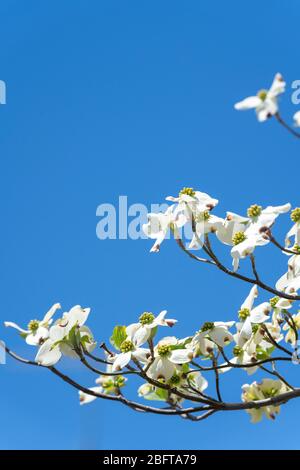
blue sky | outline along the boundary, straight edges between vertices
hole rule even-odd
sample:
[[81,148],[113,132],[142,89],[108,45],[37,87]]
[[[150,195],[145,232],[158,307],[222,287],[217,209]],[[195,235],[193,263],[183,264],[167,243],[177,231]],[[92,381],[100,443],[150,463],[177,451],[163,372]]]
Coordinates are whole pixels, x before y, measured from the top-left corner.
[[[119,195],[127,195],[129,203],[160,203],[167,194],[175,195],[182,186],[192,186],[221,199],[217,213],[221,215],[227,210],[242,212],[252,203],[279,204],[289,201],[299,206],[298,173],[300,143],[272,121],[260,125],[252,113],[236,113],[233,108],[234,102],[269,85],[275,72],[280,71],[287,81],[287,91],[282,101],[282,112],[289,119],[298,108],[291,103],[291,82],[300,78],[297,50],[299,25],[299,10],[296,1],[254,0],[248,4],[231,0],[226,2],[172,1],[83,1],[1,1],[0,78],[7,83],[7,105],[0,107],[1,131],[1,299],[1,321],[9,319],[25,325],[29,319],[41,316],[57,300],[67,309],[78,303],[92,308],[90,325],[99,340],[108,338],[115,323],[131,323],[144,310],[158,311],[165,309],[178,320],[177,335],[185,336],[196,330],[207,319],[233,319],[249,287],[206,266],[199,266],[180,253],[174,243],[167,242],[159,255],[148,254],[152,243],[147,240],[99,240],[96,236],[96,207],[105,201],[116,205]],[[0,447],[4,449],[117,449],[207,449],[300,448],[296,428],[300,416],[297,401],[286,405],[275,423],[265,421],[253,427],[246,412],[216,415],[202,423],[195,424],[178,419],[138,414],[120,405],[99,401],[88,407],[79,407],[76,392],[44,370],[36,370],[8,361],[7,366],[0,366],[0,409],[2,421]],[[258,256],[262,272],[272,282],[284,272],[286,262],[269,247]],[[13,332],[1,328],[1,335],[12,348],[28,356],[33,354]],[[225,391],[229,399],[239,399],[241,381],[247,382],[249,377],[241,373],[226,383]],[[88,386],[95,379],[72,361],[60,365]],[[291,373],[296,383],[297,369]]]

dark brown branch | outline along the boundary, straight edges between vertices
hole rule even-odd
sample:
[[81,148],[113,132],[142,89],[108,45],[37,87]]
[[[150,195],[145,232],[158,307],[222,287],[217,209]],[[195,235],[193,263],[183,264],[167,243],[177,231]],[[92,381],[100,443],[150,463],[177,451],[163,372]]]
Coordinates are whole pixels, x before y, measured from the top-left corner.
[[279,113],[278,111],[275,115],[274,115],[278,122],[289,132],[297,138],[300,138],[300,133],[299,133],[296,131],[290,126],[285,122]]

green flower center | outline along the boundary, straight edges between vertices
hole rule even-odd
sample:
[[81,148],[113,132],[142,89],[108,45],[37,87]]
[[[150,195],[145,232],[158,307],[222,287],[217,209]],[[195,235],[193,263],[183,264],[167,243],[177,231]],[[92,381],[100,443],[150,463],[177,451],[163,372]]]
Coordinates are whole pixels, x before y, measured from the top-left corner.
[[115,379],[115,386],[119,388],[123,387],[125,384],[125,378],[122,376],[117,376]]
[[37,320],[31,320],[28,325],[28,330],[32,332],[36,332],[39,327],[39,321]]
[[105,389],[108,389],[113,387],[114,385],[113,380],[111,379],[109,379],[107,380],[102,383],[102,387]]
[[268,93],[268,90],[264,89],[260,90],[257,94],[257,96],[263,101],[265,101],[266,98]]
[[235,346],[233,349],[233,353],[235,357],[236,355],[236,357],[240,355],[243,351],[243,349],[239,346]]
[[134,350],[134,344],[129,340],[125,340],[121,345],[120,349],[122,353],[126,353]]
[[212,322],[205,322],[202,327],[201,330],[201,332],[203,332],[211,330],[214,328],[214,323]]
[[164,357],[168,356],[171,350],[171,349],[170,345],[161,345],[159,346],[158,347],[158,355],[162,357]]
[[203,212],[202,212],[198,214],[197,214],[196,218],[196,222],[200,222],[207,221],[210,219],[211,215],[209,211],[205,211]]
[[174,385],[178,385],[180,383],[181,379],[179,375],[176,374],[172,376],[170,380],[170,383]]
[[262,208],[262,207],[256,204],[250,206],[247,211],[248,217],[252,218],[257,217],[261,214]]
[[295,208],[291,213],[291,220],[296,223],[300,222],[300,208]]
[[232,239],[232,242],[234,246],[235,246],[241,243],[246,240],[246,236],[244,232],[236,232]]
[[295,244],[292,249],[294,252],[300,253],[300,245],[296,244]]
[[248,308],[244,308],[240,310],[239,309],[238,315],[240,320],[244,321],[250,314],[250,310]]
[[279,300],[279,297],[277,296],[274,297],[269,300],[269,302],[272,308],[275,308]]
[[147,325],[152,323],[155,317],[152,312],[144,312],[139,318],[139,322],[143,325]]
[[195,196],[195,192],[193,188],[188,187],[184,187],[184,189],[183,187],[179,193],[179,196],[186,195],[191,196],[189,197],[193,197]]
[[253,324],[252,327],[252,332],[255,334],[259,329],[260,325],[258,324]]
[[265,390],[264,389],[263,394],[265,397],[266,398],[270,398],[276,396],[278,394],[278,390],[274,388],[273,388],[269,390]]

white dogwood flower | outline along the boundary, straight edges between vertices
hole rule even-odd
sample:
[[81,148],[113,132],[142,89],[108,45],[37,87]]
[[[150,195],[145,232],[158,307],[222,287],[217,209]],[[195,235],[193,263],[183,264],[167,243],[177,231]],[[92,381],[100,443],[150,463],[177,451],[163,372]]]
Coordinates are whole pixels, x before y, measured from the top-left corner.
[[49,330],[49,338],[43,343],[38,352],[35,359],[38,364],[45,366],[51,366],[58,362],[63,355],[73,358],[78,358],[78,355],[75,350],[78,345],[83,343],[87,351],[91,352],[94,348],[96,344],[94,341],[93,336],[89,328],[84,325],[90,312],[90,308],[83,308],[76,304],[69,312],[65,312],[62,318],[55,323]]
[[269,90],[263,89],[258,92],[256,96],[251,96],[235,104],[234,106],[236,110],[244,110],[255,109],[258,120],[260,122],[266,121],[270,117],[274,115],[278,112],[278,101],[277,103],[278,96],[284,92],[286,84],[282,78],[281,74],[277,73],[274,78],[273,82]]
[[258,307],[253,308],[254,301],[258,294],[257,286],[255,284],[251,289],[247,297],[243,303],[238,313],[239,318],[242,323],[242,327],[240,333],[241,337],[244,337],[246,340],[250,338],[252,334],[252,325],[264,323],[265,321],[269,320],[269,315],[272,309],[272,308],[269,302],[264,302],[257,306]]
[[186,216],[182,213],[173,205],[168,208],[165,213],[149,213],[147,217],[148,217],[148,224],[143,224],[142,228],[146,236],[152,239],[156,240],[150,251],[151,252],[157,252],[160,250],[160,246],[163,241],[167,236],[170,229],[174,234],[175,239],[179,233],[179,229],[185,225],[187,221]]
[[229,328],[233,326],[235,322],[234,321],[226,322],[205,322],[202,327],[195,335],[192,340],[191,344],[194,349],[198,347],[201,352],[205,348],[204,339],[210,339],[214,343],[222,348],[229,344],[233,339],[233,335],[229,332]]
[[181,346],[181,342],[177,338],[173,337],[166,337],[159,341],[157,345],[154,349],[154,361],[150,366],[148,372],[149,376],[155,379],[164,379],[165,381],[169,381],[176,371],[178,366],[189,362],[193,359],[193,351],[188,347]]
[[132,338],[133,343],[140,345],[144,343],[151,337],[155,330],[159,326],[166,326],[170,327],[174,326],[177,320],[173,319],[166,319],[165,316],[168,312],[164,309],[157,317],[151,312],[145,312],[139,316],[139,322],[129,325],[126,329],[127,335]]
[[205,211],[201,213],[196,213],[194,216],[194,221],[195,233],[193,233],[193,237],[191,242],[189,246],[190,249],[197,249],[202,247],[203,243],[203,236],[209,233],[214,233],[221,229],[224,226],[225,220],[219,217],[212,214],[208,211]]
[[144,338],[140,337],[135,337],[135,329],[128,327],[126,329],[127,338],[121,343],[120,348],[119,348],[121,352],[113,357],[112,371],[115,372],[120,370],[127,366],[131,360],[136,360],[144,364],[147,363],[150,356],[150,350],[146,348],[141,348],[140,345],[144,342]]
[[[270,398],[275,397],[284,393],[290,389],[282,382],[283,381],[270,379],[263,379],[261,383],[255,382],[251,384],[246,384],[242,386],[242,401],[246,403],[253,402]],[[274,420],[276,416],[279,412],[280,408],[279,406],[270,405],[265,407],[246,410],[251,416],[251,422],[255,423],[260,422],[264,414],[268,419]]]
[[37,346],[42,344],[49,336],[49,325],[53,322],[52,318],[57,310],[61,308],[60,303],[55,303],[49,310],[45,315],[42,320],[31,320],[28,325],[26,330],[17,325],[16,323],[7,321],[3,323],[7,327],[11,327],[17,329],[25,339],[26,343],[30,345]]
[[244,217],[231,212],[227,212],[227,216],[223,225],[218,227],[216,233],[218,238],[222,243],[233,246],[231,253],[233,260],[234,272],[238,269],[240,260],[250,255],[254,251],[257,246],[264,246],[270,242],[269,238],[267,234],[268,230],[274,223],[278,216],[290,210],[290,204],[286,204],[278,206],[269,206],[264,209],[256,204],[249,207],[247,213],[248,217]]
[[178,203],[178,209],[184,211],[188,208],[188,214],[193,213],[201,213],[212,210],[218,203],[218,200],[205,193],[199,191],[195,191],[193,188],[185,187],[179,193],[178,197],[168,196],[166,200]]

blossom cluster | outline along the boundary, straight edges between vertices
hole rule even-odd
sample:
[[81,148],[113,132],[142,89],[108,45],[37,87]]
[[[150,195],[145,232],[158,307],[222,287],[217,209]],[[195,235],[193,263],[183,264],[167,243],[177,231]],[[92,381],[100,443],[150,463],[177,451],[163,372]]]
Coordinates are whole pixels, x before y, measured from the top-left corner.
[[[290,344],[295,344],[297,331],[300,327],[300,314],[292,316],[287,313],[294,302],[274,297],[267,302],[257,303],[258,289],[254,284],[246,298],[237,310],[234,320],[225,322],[221,321],[205,321],[193,335],[183,338],[168,335],[158,339],[159,329],[170,329],[176,324],[176,319],[168,318],[165,310],[156,315],[151,312],[143,312],[139,317],[137,322],[126,326],[115,326],[110,341],[115,351],[106,348],[105,359],[106,371],[96,379],[96,386],[92,387],[86,392],[79,391],[80,404],[87,404],[96,399],[98,394],[118,395],[127,382],[126,373],[137,373],[145,381],[137,390],[138,396],[148,400],[165,402],[171,406],[182,406],[183,401],[205,396],[204,392],[209,386],[205,371],[211,369],[201,365],[211,361],[220,374],[225,374],[236,367],[241,367],[249,376],[259,370],[261,362],[270,359],[279,344],[284,341]],[[53,317],[61,304],[54,304],[42,320],[31,320],[25,330],[14,323],[5,322],[6,326],[17,329],[26,343],[38,348],[35,361],[44,367],[53,367],[64,355],[79,360],[82,354],[90,354],[96,347],[92,332],[85,324],[91,309],[76,306],[53,322]],[[242,399],[244,403],[262,400],[268,397],[274,397],[291,389],[283,381],[266,378],[261,383],[256,382],[242,386]],[[258,422],[263,415],[273,420],[279,410],[279,406],[271,406],[248,409],[253,422]],[[293,326],[289,320],[293,318]]]
[[[185,186],[179,193],[177,197],[168,196],[166,200],[174,202],[164,213],[148,213],[148,223],[143,226],[144,233],[150,238],[155,240],[150,252],[158,252],[163,241],[168,235],[170,231],[174,234],[174,239],[181,240],[181,229],[189,223],[193,233],[193,237],[188,247],[191,251],[203,248],[206,237],[210,234],[215,235],[216,239],[223,244],[231,247],[232,264],[235,272],[239,267],[240,261],[253,253],[256,247],[267,245],[271,240],[271,229],[279,216],[290,211],[292,207],[290,203],[277,206],[268,206],[264,208],[258,204],[254,204],[249,207],[246,216],[227,211],[225,216],[221,217],[212,213],[213,209],[218,205],[218,200],[205,193],[193,189]],[[300,250],[300,208],[294,208],[290,215],[293,224],[286,237],[286,248],[290,248],[292,238],[294,242],[291,251],[296,253],[290,259],[288,272],[288,282],[282,279],[281,284],[286,289],[292,286],[291,279],[295,264],[296,278],[299,274],[296,267],[299,263],[297,254]]]

